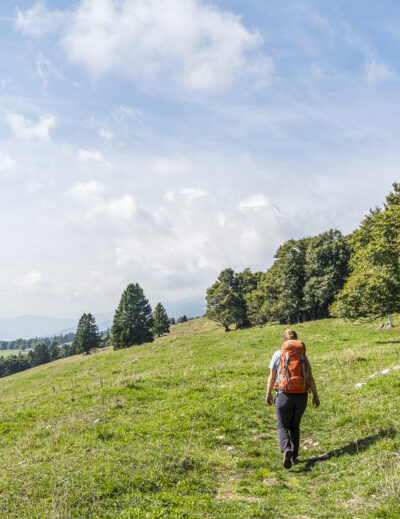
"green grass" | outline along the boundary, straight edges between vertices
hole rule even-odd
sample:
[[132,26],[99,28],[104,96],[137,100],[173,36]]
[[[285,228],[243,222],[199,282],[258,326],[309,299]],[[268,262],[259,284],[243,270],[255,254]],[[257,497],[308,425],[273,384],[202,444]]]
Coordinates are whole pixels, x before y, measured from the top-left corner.
[[[267,367],[273,352],[280,346],[283,326],[272,326],[231,332],[227,334],[206,319],[197,319],[172,328],[172,332],[151,344],[120,351],[104,350],[92,355],[71,357],[0,380],[0,446],[2,458],[0,474],[0,518],[55,518],[238,518],[400,518],[400,492],[400,369],[368,379],[369,375],[400,364],[400,329],[377,331],[375,325],[354,326],[337,320],[327,320],[301,324],[294,327],[305,342],[321,398],[321,407],[316,410],[309,405],[302,422],[301,464],[288,471],[283,469],[276,438],[274,409],[265,405]],[[357,382],[368,382],[358,390],[353,387]]]

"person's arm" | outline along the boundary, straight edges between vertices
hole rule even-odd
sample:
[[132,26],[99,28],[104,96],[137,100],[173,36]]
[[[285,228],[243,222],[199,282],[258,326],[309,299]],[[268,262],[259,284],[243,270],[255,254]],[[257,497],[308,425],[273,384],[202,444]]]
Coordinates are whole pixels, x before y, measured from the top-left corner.
[[312,392],[313,396],[313,404],[315,407],[316,408],[320,405],[320,401],[319,399],[315,381],[311,373],[310,380],[310,388]]
[[274,386],[276,378],[276,371],[272,369],[271,368],[270,374],[268,380],[267,390],[266,397],[266,401],[267,405],[271,406],[273,403],[272,390]]

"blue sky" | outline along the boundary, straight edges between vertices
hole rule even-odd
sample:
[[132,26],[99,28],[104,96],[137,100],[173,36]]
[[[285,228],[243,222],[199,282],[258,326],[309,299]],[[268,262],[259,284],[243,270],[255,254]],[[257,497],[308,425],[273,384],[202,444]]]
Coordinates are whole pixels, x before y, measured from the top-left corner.
[[0,8],[0,228],[4,246],[0,266],[0,315],[39,314],[74,317],[85,311],[102,312],[114,309],[127,282],[139,282],[153,304],[161,300],[172,308],[200,310],[205,291],[223,268],[264,270],[272,264],[274,251],[285,239],[318,233],[333,227],[351,233],[369,208],[381,203],[398,176],[400,6],[395,1],[257,1],[144,0],[2,1]]

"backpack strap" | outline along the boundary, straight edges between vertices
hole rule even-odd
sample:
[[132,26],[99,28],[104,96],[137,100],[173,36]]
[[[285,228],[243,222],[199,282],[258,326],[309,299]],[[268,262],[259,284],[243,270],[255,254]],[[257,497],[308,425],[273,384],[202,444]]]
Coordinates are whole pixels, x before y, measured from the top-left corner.
[[304,380],[304,387],[306,390],[307,386],[307,379],[306,366],[306,362],[304,354],[301,354],[302,367],[302,371]]
[[287,350],[286,352],[283,369],[285,370],[285,377],[286,383],[284,391],[286,391],[288,390],[290,377],[291,376],[289,368],[289,354]]

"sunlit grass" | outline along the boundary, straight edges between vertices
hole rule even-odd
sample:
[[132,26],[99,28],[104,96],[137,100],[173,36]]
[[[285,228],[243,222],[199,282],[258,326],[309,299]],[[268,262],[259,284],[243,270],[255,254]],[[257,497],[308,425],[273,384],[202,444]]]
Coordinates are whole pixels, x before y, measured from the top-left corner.
[[[321,397],[321,406],[317,411],[309,405],[302,423],[302,463],[289,471],[284,471],[276,439],[274,409],[265,406],[267,367],[273,352],[280,346],[283,327],[274,326],[236,331],[226,334],[213,323],[204,319],[197,319],[172,328],[171,333],[150,344],[114,352],[110,348],[89,356],[71,357],[0,380],[0,443],[2,458],[0,477],[0,517],[119,518],[285,518],[305,517],[316,518],[358,518],[399,517],[400,447],[399,422],[400,370],[393,370],[400,362],[400,329],[377,331],[375,325],[354,326],[340,321],[327,320],[301,324],[295,327],[306,344]],[[353,388],[358,383],[366,383],[358,389]]]

